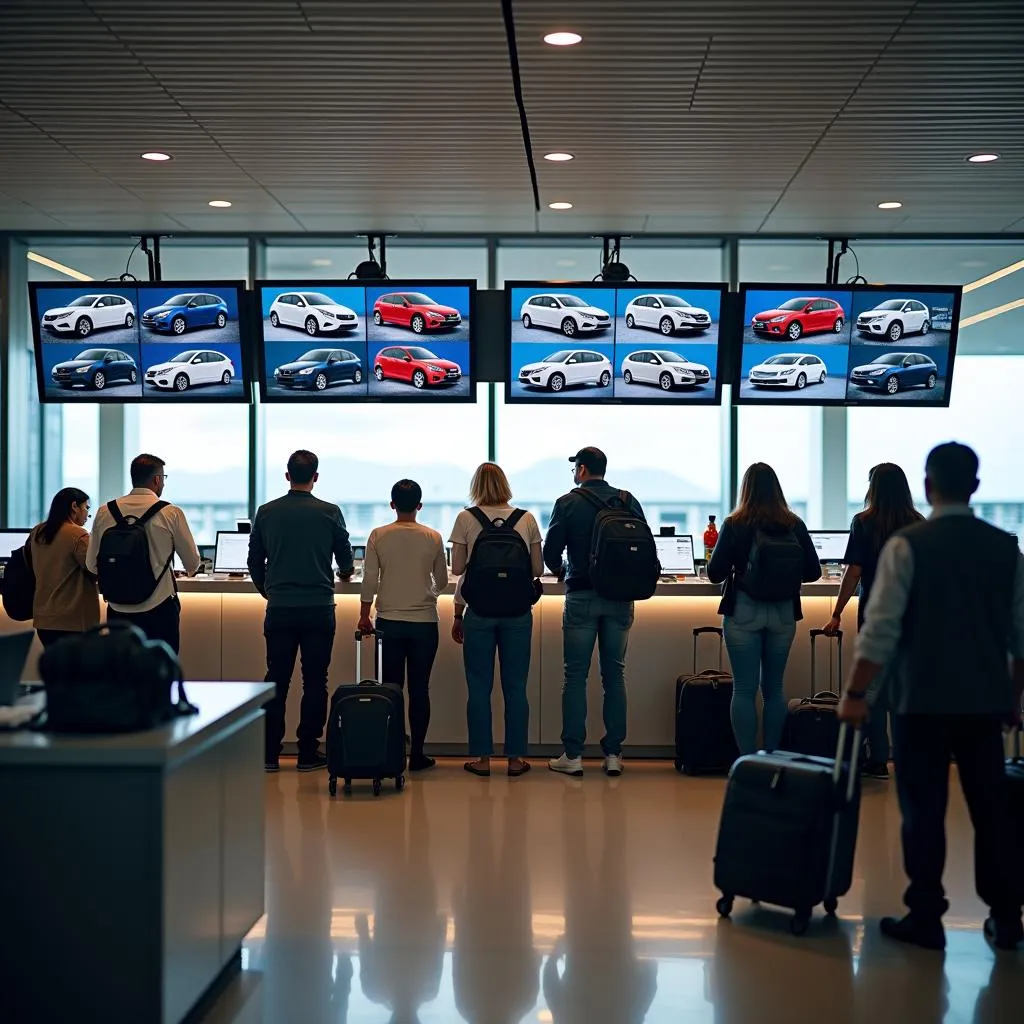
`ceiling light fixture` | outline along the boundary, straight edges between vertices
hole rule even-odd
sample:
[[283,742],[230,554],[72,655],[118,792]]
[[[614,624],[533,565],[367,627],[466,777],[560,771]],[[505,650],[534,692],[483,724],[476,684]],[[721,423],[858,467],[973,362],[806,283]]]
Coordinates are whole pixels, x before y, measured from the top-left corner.
[[1010,275],[1024,269],[1024,260],[1020,260],[1005,267],[995,271],[963,286],[963,291],[966,293],[985,286]]
[[563,211],[572,209],[574,205],[570,202],[562,201],[557,201],[548,204],[550,210]]
[[882,210],[893,210],[901,208],[903,204],[898,201],[886,201],[878,203],[878,208]]
[[73,268],[32,251],[25,253],[28,260],[43,266],[79,281],[91,281],[94,279],[86,274]]
[[1010,311],[1024,307],[1024,298],[1018,298],[1002,305],[991,308],[961,319],[958,326],[962,329]]
[[172,159],[170,155],[162,152],[153,151],[141,154],[141,158],[144,160],[154,162],[165,162]]
[[567,162],[574,159],[574,155],[572,153],[564,152],[553,152],[551,153],[545,154],[544,159],[553,162]]
[[212,200],[207,204],[211,207],[221,209],[231,208],[232,204],[230,201],[224,200]]
[[581,43],[583,37],[578,33],[570,31],[557,31],[546,34],[543,38],[545,43],[554,46],[571,46]]
[[999,154],[993,153],[982,153],[973,155],[968,158],[968,162],[978,164],[994,162],[999,159]]

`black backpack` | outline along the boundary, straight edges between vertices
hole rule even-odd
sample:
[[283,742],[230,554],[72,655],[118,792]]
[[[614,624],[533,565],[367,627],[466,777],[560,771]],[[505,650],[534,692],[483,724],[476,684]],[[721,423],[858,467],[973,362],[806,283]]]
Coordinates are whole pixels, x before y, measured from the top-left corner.
[[27,621],[32,619],[36,581],[31,563],[30,548],[31,541],[27,541],[23,546],[13,551],[4,570],[2,600],[4,610],[10,619],[17,621]]
[[598,595],[609,600],[625,601],[646,600],[654,595],[661,570],[653,535],[646,522],[631,510],[629,492],[619,491],[606,502],[589,489],[576,487],[575,491],[596,506],[598,510],[592,533],[589,572],[592,587]]
[[115,501],[109,501],[106,506],[115,523],[103,533],[99,543],[97,570],[100,588],[106,601],[129,606],[141,604],[152,596],[158,584],[171,565],[173,552],[158,575],[154,575],[150,558],[149,538],[144,526],[170,503],[158,500],[140,516],[123,516]]
[[768,530],[757,528],[752,542],[745,572],[739,576],[740,588],[755,600],[770,602],[791,599],[798,594],[803,580],[804,551],[793,529]]
[[482,531],[475,541],[462,583],[462,596],[474,614],[489,618],[523,616],[529,611],[536,598],[531,555],[527,542],[515,527],[525,513],[523,509],[515,509],[507,519],[495,519],[492,523],[478,506],[467,509],[481,525]]

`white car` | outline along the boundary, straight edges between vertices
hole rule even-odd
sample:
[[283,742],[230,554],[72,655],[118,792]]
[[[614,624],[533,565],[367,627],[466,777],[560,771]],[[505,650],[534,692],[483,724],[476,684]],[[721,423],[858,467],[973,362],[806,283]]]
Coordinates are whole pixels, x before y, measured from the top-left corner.
[[180,393],[198,385],[215,384],[229,385],[235,374],[235,369],[229,357],[218,351],[206,350],[186,350],[165,362],[148,368],[145,375],[145,384],[160,389],[172,390]]
[[622,377],[625,384],[639,383],[656,385],[667,392],[677,386],[693,387],[710,382],[711,373],[707,366],[687,360],[685,356],[677,352],[668,350],[646,350],[629,353],[623,360],[621,367]]
[[75,335],[82,338],[88,337],[94,330],[118,327],[130,328],[134,326],[136,318],[135,308],[131,301],[119,295],[93,293],[80,296],[65,306],[46,310],[41,321],[42,328],[58,334]]
[[659,293],[636,296],[627,306],[625,312],[626,326],[630,328],[639,327],[659,330],[663,335],[670,336],[676,331],[703,332],[711,327],[711,316],[707,310],[692,305],[686,300],[676,295]]
[[357,314],[351,309],[336,302],[325,294],[313,291],[281,293],[270,306],[269,319],[274,327],[282,326],[302,329],[310,336],[326,333],[354,330],[359,326]]
[[891,342],[897,342],[906,334],[913,333],[928,334],[932,324],[930,308],[916,299],[892,299],[881,303],[876,307],[857,316],[856,329],[860,334],[877,337],[884,337]]
[[823,361],[815,355],[799,353],[783,353],[771,357],[764,362],[751,368],[748,375],[748,382],[755,387],[781,387],[802,389],[809,384],[825,384],[827,377],[827,369]]
[[613,320],[607,311],[591,305],[575,295],[559,293],[547,293],[530,296],[521,306],[520,318],[524,328],[543,327],[561,330],[566,337],[574,337],[580,333],[594,333],[610,329]]
[[602,353],[586,350],[560,350],[549,355],[539,362],[527,364],[520,368],[518,381],[525,386],[546,388],[554,392],[560,392],[567,386],[586,384],[595,384],[603,388],[611,385],[613,369],[611,362]]

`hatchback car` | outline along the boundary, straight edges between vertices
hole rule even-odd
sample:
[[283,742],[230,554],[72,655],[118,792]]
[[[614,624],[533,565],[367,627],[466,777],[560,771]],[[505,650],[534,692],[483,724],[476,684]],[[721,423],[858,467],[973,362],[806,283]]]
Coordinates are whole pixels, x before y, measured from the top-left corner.
[[374,364],[374,375],[379,382],[389,379],[410,383],[418,390],[428,386],[458,382],[462,377],[461,367],[455,362],[440,358],[425,348],[415,346],[411,347],[391,347],[383,349],[377,354]]
[[164,362],[147,368],[144,382],[149,386],[181,393],[199,385],[214,384],[229,385],[235,374],[235,369],[229,357],[219,351],[203,350],[186,350]]
[[567,386],[587,384],[595,384],[603,388],[611,384],[613,372],[612,364],[607,357],[598,352],[586,350],[560,350],[547,356],[542,360],[522,366],[517,380],[524,386],[545,388],[559,393]]
[[207,293],[181,293],[170,297],[164,302],[145,311],[142,316],[142,326],[157,332],[181,335],[187,330],[206,326],[225,327],[228,321],[228,307],[224,300],[218,296]]
[[373,311],[373,321],[378,327],[387,324],[410,328],[414,333],[421,334],[425,331],[457,327],[463,321],[460,312],[455,308],[435,302],[429,295],[417,292],[396,292],[382,295],[375,301]]
[[752,319],[751,325],[755,334],[785,337],[794,342],[804,334],[830,331],[837,334],[841,333],[845,323],[845,312],[840,304],[831,299],[815,297],[798,297],[786,301],[776,308],[756,314]]
[[51,380],[64,390],[80,387],[101,391],[111,384],[118,383],[136,384],[138,377],[137,365],[132,357],[120,350],[96,348],[84,350],[72,359],[55,364],[51,370]]
[[711,316],[707,310],[694,306],[681,297],[669,294],[649,294],[635,297],[627,306],[625,312],[625,321],[628,328],[640,327],[658,330],[664,335],[669,336],[676,332],[705,332],[711,327]]
[[278,295],[270,307],[269,320],[274,327],[283,326],[302,329],[310,336],[327,333],[355,330],[359,325],[358,317],[353,310],[336,302],[327,295],[317,292],[289,292]]
[[623,381],[627,384],[635,383],[654,384],[666,392],[676,387],[693,387],[710,382],[711,373],[708,367],[688,360],[685,356],[675,351],[663,350],[649,350],[629,353],[623,360],[621,367]]
[[317,349],[306,352],[296,360],[277,367],[274,371],[274,381],[281,386],[292,389],[314,390],[322,392],[333,385],[350,381],[359,385],[363,380],[363,367],[361,359],[353,352],[342,349]]
[[95,330],[118,327],[131,328],[135,325],[136,313],[133,303],[119,295],[93,293],[80,296],[65,306],[47,309],[40,320],[42,328],[55,334],[66,335],[73,334],[83,338],[88,336]]
[[881,303],[876,307],[857,316],[856,328],[859,333],[869,336],[886,338],[889,342],[897,342],[904,334],[913,333],[927,334],[932,326],[931,315],[929,307],[917,300],[903,299],[893,299]]
[[542,327],[560,330],[566,337],[574,337],[580,333],[597,333],[612,328],[612,319],[608,312],[587,302],[575,295],[560,293],[549,293],[530,296],[521,306],[520,319],[524,328]]
[[866,390],[882,391],[891,395],[915,387],[935,388],[938,380],[938,366],[932,359],[922,354],[901,352],[884,352],[871,362],[854,368],[850,375],[850,383]]
[[809,384],[824,384],[827,379],[827,369],[823,361],[817,356],[801,353],[783,353],[771,357],[764,362],[751,368],[748,375],[748,382],[755,387],[778,387],[802,389]]

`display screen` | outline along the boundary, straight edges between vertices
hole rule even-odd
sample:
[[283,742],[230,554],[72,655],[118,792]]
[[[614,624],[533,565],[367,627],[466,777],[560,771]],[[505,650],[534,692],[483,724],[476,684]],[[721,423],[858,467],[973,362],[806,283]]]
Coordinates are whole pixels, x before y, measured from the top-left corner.
[[845,557],[849,536],[849,531],[809,531],[810,538],[821,562],[841,562]]
[[244,286],[239,282],[96,283],[36,284],[29,285],[40,399],[46,402],[88,401],[249,402],[249,377],[243,345],[248,339],[244,305]]
[[28,530],[11,530],[5,529],[0,531],[0,561],[4,561],[9,560],[14,551],[23,546],[28,540],[30,533]]
[[247,561],[248,557],[249,534],[234,532],[218,531],[217,536],[214,563],[214,571],[218,573],[236,573],[248,571]]
[[367,285],[344,282],[306,284],[261,281],[258,285],[262,328],[260,387],[264,401],[476,401],[471,359],[471,342],[475,281],[388,282]]
[[654,538],[662,573],[672,575],[695,575],[695,570],[693,540],[691,535],[673,535],[671,536],[658,536]]
[[590,283],[566,284],[511,282],[507,284],[506,397],[509,402],[609,402],[643,404],[713,404],[721,401],[718,368],[719,327],[724,286],[677,284],[612,285]]

